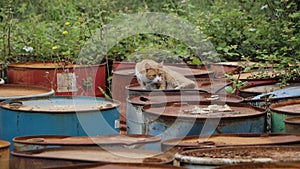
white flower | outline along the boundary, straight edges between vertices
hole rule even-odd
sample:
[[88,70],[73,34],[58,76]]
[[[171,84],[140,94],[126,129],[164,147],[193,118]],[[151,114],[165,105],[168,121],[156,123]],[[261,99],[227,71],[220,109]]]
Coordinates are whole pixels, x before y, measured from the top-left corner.
[[29,46],[24,46],[23,48],[26,52],[30,52],[30,54],[33,50],[33,48]]
[[268,8],[268,7],[267,3],[266,5],[262,6],[260,9],[262,10]]
[[251,32],[253,32],[257,30],[254,28],[251,28],[247,29]]

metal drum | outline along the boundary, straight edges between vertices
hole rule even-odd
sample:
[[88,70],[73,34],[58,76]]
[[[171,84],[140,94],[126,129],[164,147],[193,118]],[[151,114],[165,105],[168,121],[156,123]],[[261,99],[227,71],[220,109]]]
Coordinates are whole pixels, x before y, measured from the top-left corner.
[[119,148],[138,149],[153,150],[160,151],[161,149],[160,137],[141,135],[128,134],[124,135],[119,134],[115,135],[95,136],[72,136],[50,135],[44,135],[28,136],[16,137],[13,139],[14,147],[14,152],[33,150],[48,148],[69,147],[92,147],[115,148]]
[[221,103],[201,102],[172,102],[157,104],[147,105],[143,107],[143,114],[146,125],[145,134],[161,136],[163,140],[187,136],[204,134],[241,133],[264,133],[266,130],[266,113],[264,109],[253,107],[247,104],[237,103]]
[[227,147],[207,149],[201,149],[189,150],[181,152],[175,154],[175,159],[177,163],[181,166],[192,169],[213,168],[220,166],[228,166],[237,164],[250,163],[254,164],[255,163],[261,163],[292,162],[300,162],[300,153],[299,155],[300,147],[298,146],[246,146],[242,147]]
[[0,140],[0,168],[3,169],[9,169],[10,153],[10,142],[4,141],[5,140]]
[[242,88],[239,91],[239,95],[245,98],[250,97],[254,97],[258,95],[271,92],[282,89],[288,89],[292,87],[299,87],[300,85],[300,83],[289,83],[289,85],[285,87],[281,87],[275,83],[269,83],[265,84],[253,85]]
[[239,169],[243,168],[250,169],[283,169],[295,169],[299,168],[300,164],[300,162],[276,162],[274,163],[254,163],[242,164],[226,166],[223,166],[215,168],[216,169]]
[[287,118],[284,120],[286,131],[287,133],[300,134],[300,116],[296,116],[298,117],[291,117]]
[[235,103],[239,103],[243,101],[243,98],[240,97],[235,95],[220,95],[210,94],[203,92],[201,92],[198,94],[194,92],[172,93],[162,93],[156,92],[158,93],[150,94],[145,94],[134,96],[132,96],[127,99],[126,114],[127,133],[132,134],[145,134],[145,126],[146,124],[143,119],[142,108],[144,105],[149,104],[156,104],[164,102],[181,101],[197,101],[195,100],[204,101],[209,101],[213,100],[218,101]]
[[35,85],[49,88],[53,88],[55,91],[55,95],[64,95],[95,96],[104,96],[102,92],[99,89],[100,86],[103,90],[106,90],[106,63],[102,63],[98,65],[78,65],[65,62],[24,62],[22,63],[12,63],[8,65],[7,71],[8,83],[15,84],[20,84]]
[[0,101],[2,101],[16,99],[30,98],[45,97],[50,96],[54,94],[54,90],[52,89],[47,88],[43,87],[28,85],[7,84],[6,84],[1,84],[0,87]]
[[2,122],[0,126],[1,132],[0,138],[12,142],[13,137],[29,135],[60,135],[83,136],[89,135],[90,136],[113,134],[119,134],[119,113],[118,109],[119,105],[118,101],[101,98],[90,97],[86,96],[78,96],[74,97],[68,96],[57,96],[55,97],[36,99],[17,100],[9,103],[2,104],[0,110],[0,115]]
[[298,87],[291,87],[270,92],[258,95],[254,97],[245,99],[245,102],[257,107],[267,108],[270,105],[268,104],[279,102],[293,100],[299,99],[300,97],[300,86],[296,86]]
[[239,146],[247,146],[270,145],[296,145],[300,144],[300,135],[290,134],[268,134],[264,133],[262,134],[223,134],[203,135],[189,136],[182,138],[178,138],[167,140],[162,142],[162,150],[167,151],[173,149],[176,151],[187,149],[206,148],[227,147],[232,146],[236,147]]
[[270,105],[271,118],[271,122],[272,132],[275,133],[286,133],[286,130],[284,120],[289,117],[300,116],[300,100],[298,99],[299,100],[294,100],[283,102],[275,103]]
[[11,169],[16,169],[39,168],[46,168],[55,167],[78,164],[105,163],[121,163],[126,164],[130,163],[135,164],[167,164],[172,163],[174,159],[174,155],[167,153],[163,153],[158,151],[154,151],[134,149],[118,149],[112,148],[110,149],[106,148],[84,147],[78,147],[74,148],[53,148],[49,149],[35,150],[19,152],[11,152],[12,158]]

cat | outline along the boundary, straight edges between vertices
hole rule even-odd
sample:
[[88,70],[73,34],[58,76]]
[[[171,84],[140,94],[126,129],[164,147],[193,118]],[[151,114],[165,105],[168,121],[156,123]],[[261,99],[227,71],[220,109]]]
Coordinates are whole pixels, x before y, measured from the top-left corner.
[[192,89],[196,86],[195,82],[187,78],[181,74],[177,72],[172,70],[168,67],[163,65],[163,62],[159,63],[156,62],[152,60],[147,60],[147,59],[137,63],[135,69],[135,74],[137,78],[138,82],[143,88],[148,90],[155,89],[163,90],[168,89]]

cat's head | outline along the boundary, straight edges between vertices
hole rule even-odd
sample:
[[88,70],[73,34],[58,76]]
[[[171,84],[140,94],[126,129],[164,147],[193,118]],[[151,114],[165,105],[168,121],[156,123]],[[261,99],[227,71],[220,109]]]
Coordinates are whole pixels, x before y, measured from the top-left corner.
[[164,73],[162,69],[163,65],[163,63],[160,63],[156,66],[151,66],[150,64],[146,63],[145,66],[146,73],[145,75],[147,79],[153,83],[161,83],[163,81]]

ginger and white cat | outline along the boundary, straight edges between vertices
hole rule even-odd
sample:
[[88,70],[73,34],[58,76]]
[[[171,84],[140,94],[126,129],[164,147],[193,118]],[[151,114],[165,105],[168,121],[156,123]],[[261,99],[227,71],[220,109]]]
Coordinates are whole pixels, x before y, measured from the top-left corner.
[[137,63],[135,69],[135,74],[139,83],[143,88],[148,90],[155,89],[165,90],[166,89],[191,89],[195,88],[195,82],[187,78],[181,74],[177,72],[172,70],[166,66],[164,66],[162,62],[158,63],[152,60],[144,60],[142,61]]

